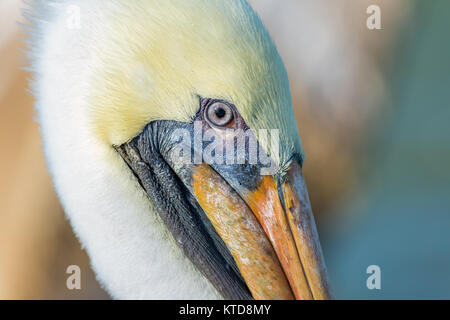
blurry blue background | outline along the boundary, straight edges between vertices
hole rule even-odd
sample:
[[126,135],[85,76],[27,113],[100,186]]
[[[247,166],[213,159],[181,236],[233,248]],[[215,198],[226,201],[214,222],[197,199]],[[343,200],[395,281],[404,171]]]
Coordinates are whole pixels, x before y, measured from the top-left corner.
[[[418,1],[411,20],[396,44],[394,56],[386,72],[392,96],[381,119],[372,125],[373,137],[361,151],[368,154],[365,176],[361,188],[353,191],[344,205],[335,210],[341,211],[340,218],[323,221],[327,235],[323,242],[328,264],[330,278],[337,298],[367,299],[380,298],[394,299],[450,298],[450,62],[450,44],[448,32],[450,28],[450,1]],[[381,269],[381,290],[368,290],[366,286],[366,268],[370,265],[379,265]]]

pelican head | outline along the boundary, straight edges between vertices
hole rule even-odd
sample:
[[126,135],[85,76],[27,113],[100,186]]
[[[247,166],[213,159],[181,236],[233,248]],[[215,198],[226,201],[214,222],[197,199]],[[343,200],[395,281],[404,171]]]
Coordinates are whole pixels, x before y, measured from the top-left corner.
[[33,87],[47,162],[55,187],[76,234],[87,251],[99,280],[114,298],[180,299],[324,299],[329,297],[325,266],[301,169],[304,157],[293,113],[287,73],[274,44],[259,18],[245,0],[79,0],[51,1],[35,3],[30,20],[33,24],[31,53],[34,76]]

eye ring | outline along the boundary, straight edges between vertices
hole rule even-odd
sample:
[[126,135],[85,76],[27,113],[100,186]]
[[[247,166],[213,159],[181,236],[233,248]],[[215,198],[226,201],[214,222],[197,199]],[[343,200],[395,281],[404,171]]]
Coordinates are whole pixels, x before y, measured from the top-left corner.
[[234,119],[234,112],[231,106],[223,102],[219,101],[211,104],[205,109],[205,118],[209,124],[215,127],[221,128],[222,127],[226,127],[233,123]]

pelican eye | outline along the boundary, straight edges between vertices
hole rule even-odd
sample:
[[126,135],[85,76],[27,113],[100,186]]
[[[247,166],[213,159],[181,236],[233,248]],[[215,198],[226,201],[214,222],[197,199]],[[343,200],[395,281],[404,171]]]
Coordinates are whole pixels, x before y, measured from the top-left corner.
[[229,125],[233,122],[234,118],[234,113],[232,107],[227,104],[223,102],[215,102],[208,106],[205,111],[205,117],[209,124],[215,127],[225,127]]

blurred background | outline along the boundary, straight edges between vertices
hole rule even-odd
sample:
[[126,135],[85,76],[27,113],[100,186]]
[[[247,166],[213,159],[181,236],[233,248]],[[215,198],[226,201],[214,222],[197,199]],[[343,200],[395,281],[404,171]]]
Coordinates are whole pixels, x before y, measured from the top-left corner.
[[[271,33],[286,64],[290,79],[295,112],[306,155],[304,170],[318,226],[334,296],[339,299],[450,299],[450,61],[450,44],[448,32],[450,28],[450,2],[446,0],[421,1],[407,0],[326,0],[250,0]],[[28,73],[20,68],[26,65],[20,28],[22,0],[0,0],[0,299],[100,299],[109,298],[97,282],[90,268],[88,259],[72,231],[55,194],[44,162],[38,126],[34,121],[33,99],[27,91]],[[66,267],[73,264],[80,265],[82,272],[82,290],[67,290],[66,285]],[[377,4],[381,10],[381,30],[369,30],[366,25],[368,5]],[[381,290],[368,290],[366,268],[377,264],[381,270]]]

